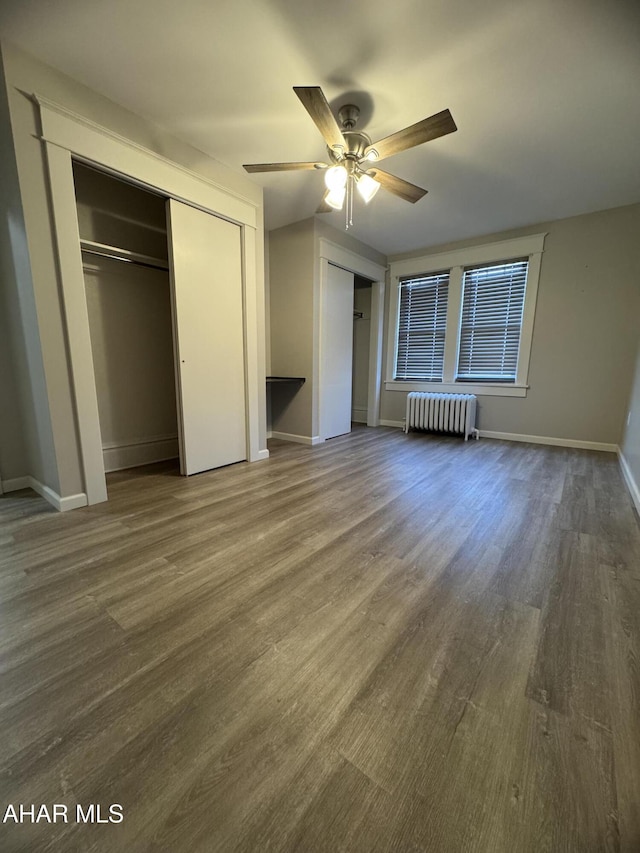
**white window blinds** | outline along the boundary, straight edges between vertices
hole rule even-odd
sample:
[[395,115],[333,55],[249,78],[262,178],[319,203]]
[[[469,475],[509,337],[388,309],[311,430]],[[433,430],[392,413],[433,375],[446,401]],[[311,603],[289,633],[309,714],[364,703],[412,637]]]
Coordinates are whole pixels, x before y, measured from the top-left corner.
[[445,334],[446,330],[449,271],[407,279],[400,281],[399,327],[395,373],[395,379],[410,380],[442,381],[443,371]]
[[473,267],[465,270],[463,281],[463,299],[457,372],[457,379],[464,381],[514,382],[516,378],[528,264],[526,258],[495,265]]

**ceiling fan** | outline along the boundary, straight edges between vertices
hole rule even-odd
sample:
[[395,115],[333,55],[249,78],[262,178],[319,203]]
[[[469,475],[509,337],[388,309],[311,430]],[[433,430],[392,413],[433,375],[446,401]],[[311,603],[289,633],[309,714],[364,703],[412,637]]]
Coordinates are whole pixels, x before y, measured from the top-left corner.
[[378,168],[377,162],[405,150],[456,131],[457,127],[448,109],[438,113],[373,143],[367,134],[355,129],[360,111],[356,105],[347,104],[338,111],[339,126],[320,86],[292,88],[318,128],[326,143],[330,162],[295,162],[252,164],[244,165],[244,169],[249,173],[279,171],[308,170],[325,170],[326,191],[317,213],[341,210],[346,200],[346,227],[352,226],[354,187],[367,204],[381,187],[409,202],[415,203],[426,194],[426,190]]

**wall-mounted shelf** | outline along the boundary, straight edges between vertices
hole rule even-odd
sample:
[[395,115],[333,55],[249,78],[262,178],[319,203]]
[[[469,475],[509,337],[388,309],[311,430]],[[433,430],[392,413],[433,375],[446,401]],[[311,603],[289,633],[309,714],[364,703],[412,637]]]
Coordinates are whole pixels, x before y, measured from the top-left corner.
[[266,381],[267,385],[272,384],[276,384],[289,383],[302,385],[307,380],[303,377],[293,377],[271,376],[267,376]]

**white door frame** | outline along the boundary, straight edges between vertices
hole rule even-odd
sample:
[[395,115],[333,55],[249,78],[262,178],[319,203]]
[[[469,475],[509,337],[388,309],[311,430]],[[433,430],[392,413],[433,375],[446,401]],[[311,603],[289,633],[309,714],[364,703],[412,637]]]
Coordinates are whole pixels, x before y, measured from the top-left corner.
[[[382,356],[385,283],[386,269],[370,260],[324,238],[318,238],[318,252],[319,260],[318,281],[319,285],[314,314],[316,318],[314,336],[317,343],[316,351],[318,355],[314,362],[314,424],[321,424],[320,411],[322,404],[320,397],[321,366],[322,360],[321,346],[322,336],[322,313],[319,309],[322,304],[327,285],[329,263],[333,264],[372,281],[371,322],[367,416],[367,426],[374,427],[380,424],[380,403],[382,379]],[[319,434],[320,441],[326,439],[318,429],[314,429],[314,434]]]
[[175,163],[47,99],[34,95],[34,99],[40,108],[42,135],[47,161],[64,311],[67,328],[71,381],[77,417],[79,445],[87,503],[94,504],[107,499],[98,410],[80,246],[72,165],[73,159],[88,163],[165,196],[179,200],[237,224],[241,227],[243,279],[245,357],[245,389],[247,405],[247,458],[251,461],[266,458],[265,437],[260,435],[260,411],[265,408],[264,355],[259,349],[262,294],[257,265],[257,228],[259,221],[259,203]]

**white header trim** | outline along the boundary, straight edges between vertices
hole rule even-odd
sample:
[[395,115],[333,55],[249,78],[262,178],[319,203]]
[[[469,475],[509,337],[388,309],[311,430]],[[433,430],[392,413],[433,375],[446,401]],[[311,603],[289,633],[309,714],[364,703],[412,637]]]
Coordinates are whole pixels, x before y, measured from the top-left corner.
[[455,266],[466,266],[510,259],[542,252],[544,247],[547,232],[538,234],[438,253],[392,262],[390,263],[391,277],[400,277],[418,275],[425,273],[448,269]]
[[202,208],[217,215],[240,224],[257,228],[257,211],[263,202],[251,198],[167,158],[34,92],[32,98],[40,109],[43,141],[63,148],[79,159],[111,169],[118,174],[135,175],[141,185],[166,192],[168,196]]
[[385,281],[386,268],[324,238],[318,238],[318,256],[327,260],[331,263],[374,281]]

